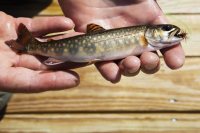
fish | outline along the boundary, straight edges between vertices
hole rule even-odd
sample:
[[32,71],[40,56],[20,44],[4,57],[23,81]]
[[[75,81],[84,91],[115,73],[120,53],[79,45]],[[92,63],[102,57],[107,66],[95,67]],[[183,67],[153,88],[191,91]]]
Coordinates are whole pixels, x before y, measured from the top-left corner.
[[94,62],[114,60],[122,59],[128,56],[133,55],[137,56],[141,54],[146,51],[154,51],[173,46],[179,44],[182,40],[186,38],[186,33],[177,26],[170,24],[148,25],[141,25],[125,27],[118,28],[112,29],[106,29],[96,24],[92,23],[87,25],[87,32],[84,34],[58,40],[51,40],[46,42],[42,42],[36,39],[27,28],[24,24],[20,23],[18,30],[18,38],[15,40],[11,40],[8,44],[10,48],[16,51],[23,53],[48,57],[48,59],[43,62],[46,65],[57,65],[66,62],[85,63],[90,62],[94,63]]

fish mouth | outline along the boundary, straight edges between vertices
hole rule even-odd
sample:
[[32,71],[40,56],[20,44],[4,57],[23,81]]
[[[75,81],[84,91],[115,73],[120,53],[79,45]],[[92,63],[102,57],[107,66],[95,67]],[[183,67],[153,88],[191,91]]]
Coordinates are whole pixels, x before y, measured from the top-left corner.
[[185,39],[187,34],[186,32],[179,29],[178,28],[174,36],[180,38]]

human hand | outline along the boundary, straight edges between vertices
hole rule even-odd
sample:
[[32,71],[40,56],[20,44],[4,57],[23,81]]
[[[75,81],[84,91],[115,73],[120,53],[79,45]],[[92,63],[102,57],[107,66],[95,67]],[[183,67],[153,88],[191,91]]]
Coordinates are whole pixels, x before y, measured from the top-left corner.
[[[94,23],[98,24],[107,29],[112,28],[130,26],[134,25],[151,24],[161,24],[167,22],[165,17],[163,13],[156,2],[157,1],[151,0],[107,0],[73,0],[59,0],[60,5],[65,15],[70,18],[74,21],[76,26],[74,30],[84,32],[86,31],[86,25],[90,23]],[[122,73],[126,76],[133,76],[137,74],[140,69],[146,73],[154,73],[158,71],[160,66],[160,62],[159,57],[156,52],[144,52],[140,57],[134,56],[129,56],[122,60],[116,62],[112,61],[102,62],[96,63],[96,65],[101,74],[108,80],[114,83],[119,81]],[[184,53],[180,45],[173,46],[175,47],[168,48],[161,50],[161,52],[167,65],[172,69],[180,68],[183,64],[185,58]]]
[[26,54],[19,55],[10,49],[5,43],[6,41],[17,38],[17,33],[18,25],[21,23],[25,24],[28,28],[33,34],[33,35],[38,37],[52,32],[56,32],[68,30],[73,28],[74,26],[73,22],[69,19],[64,17],[44,17],[32,19],[28,18],[14,18],[0,11],[0,26],[1,24],[0,31],[0,60],[1,64],[0,67],[0,91],[15,92],[40,92],[49,90],[53,90],[64,89],[74,87],[78,85],[79,81],[79,77],[75,72],[67,70],[63,71],[51,71],[44,65],[34,56]]

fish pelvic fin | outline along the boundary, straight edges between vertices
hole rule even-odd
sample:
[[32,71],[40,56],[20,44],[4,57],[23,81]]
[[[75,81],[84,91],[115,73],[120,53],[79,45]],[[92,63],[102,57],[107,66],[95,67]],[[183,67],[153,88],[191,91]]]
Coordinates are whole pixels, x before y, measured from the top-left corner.
[[42,63],[46,64],[44,65],[51,66],[58,65],[64,63],[64,61],[50,57]]
[[18,37],[16,40],[11,40],[6,42],[10,48],[18,52],[27,52],[27,49],[28,45],[32,45],[32,43],[33,43],[37,41],[39,41],[35,39],[32,34],[27,28],[24,24],[20,23],[18,29],[17,33]]

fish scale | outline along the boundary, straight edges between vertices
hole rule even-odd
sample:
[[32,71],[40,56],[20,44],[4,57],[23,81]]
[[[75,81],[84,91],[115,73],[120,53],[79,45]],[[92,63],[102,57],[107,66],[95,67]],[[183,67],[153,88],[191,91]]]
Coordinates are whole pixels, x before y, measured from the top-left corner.
[[47,65],[55,65],[66,61],[77,62],[90,62],[112,60],[121,59],[126,57],[130,55],[138,55],[146,51],[153,51],[167,47],[175,45],[185,38],[186,34],[178,27],[174,25],[169,24],[157,25],[144,25],[125,27],[107,30],[98,25],[94,24],[89,24],[87,27],[87,34],[84,34],[72,37],[59,40],[54,40],[46,42],[40,42],[34,38],[25,26],[21,24],[18,31],[19,39],[11,41],[10,47],[16,50],[17,49],[20,51],[25,51],[29,54],[45,56],[50,58],[44,62]]

